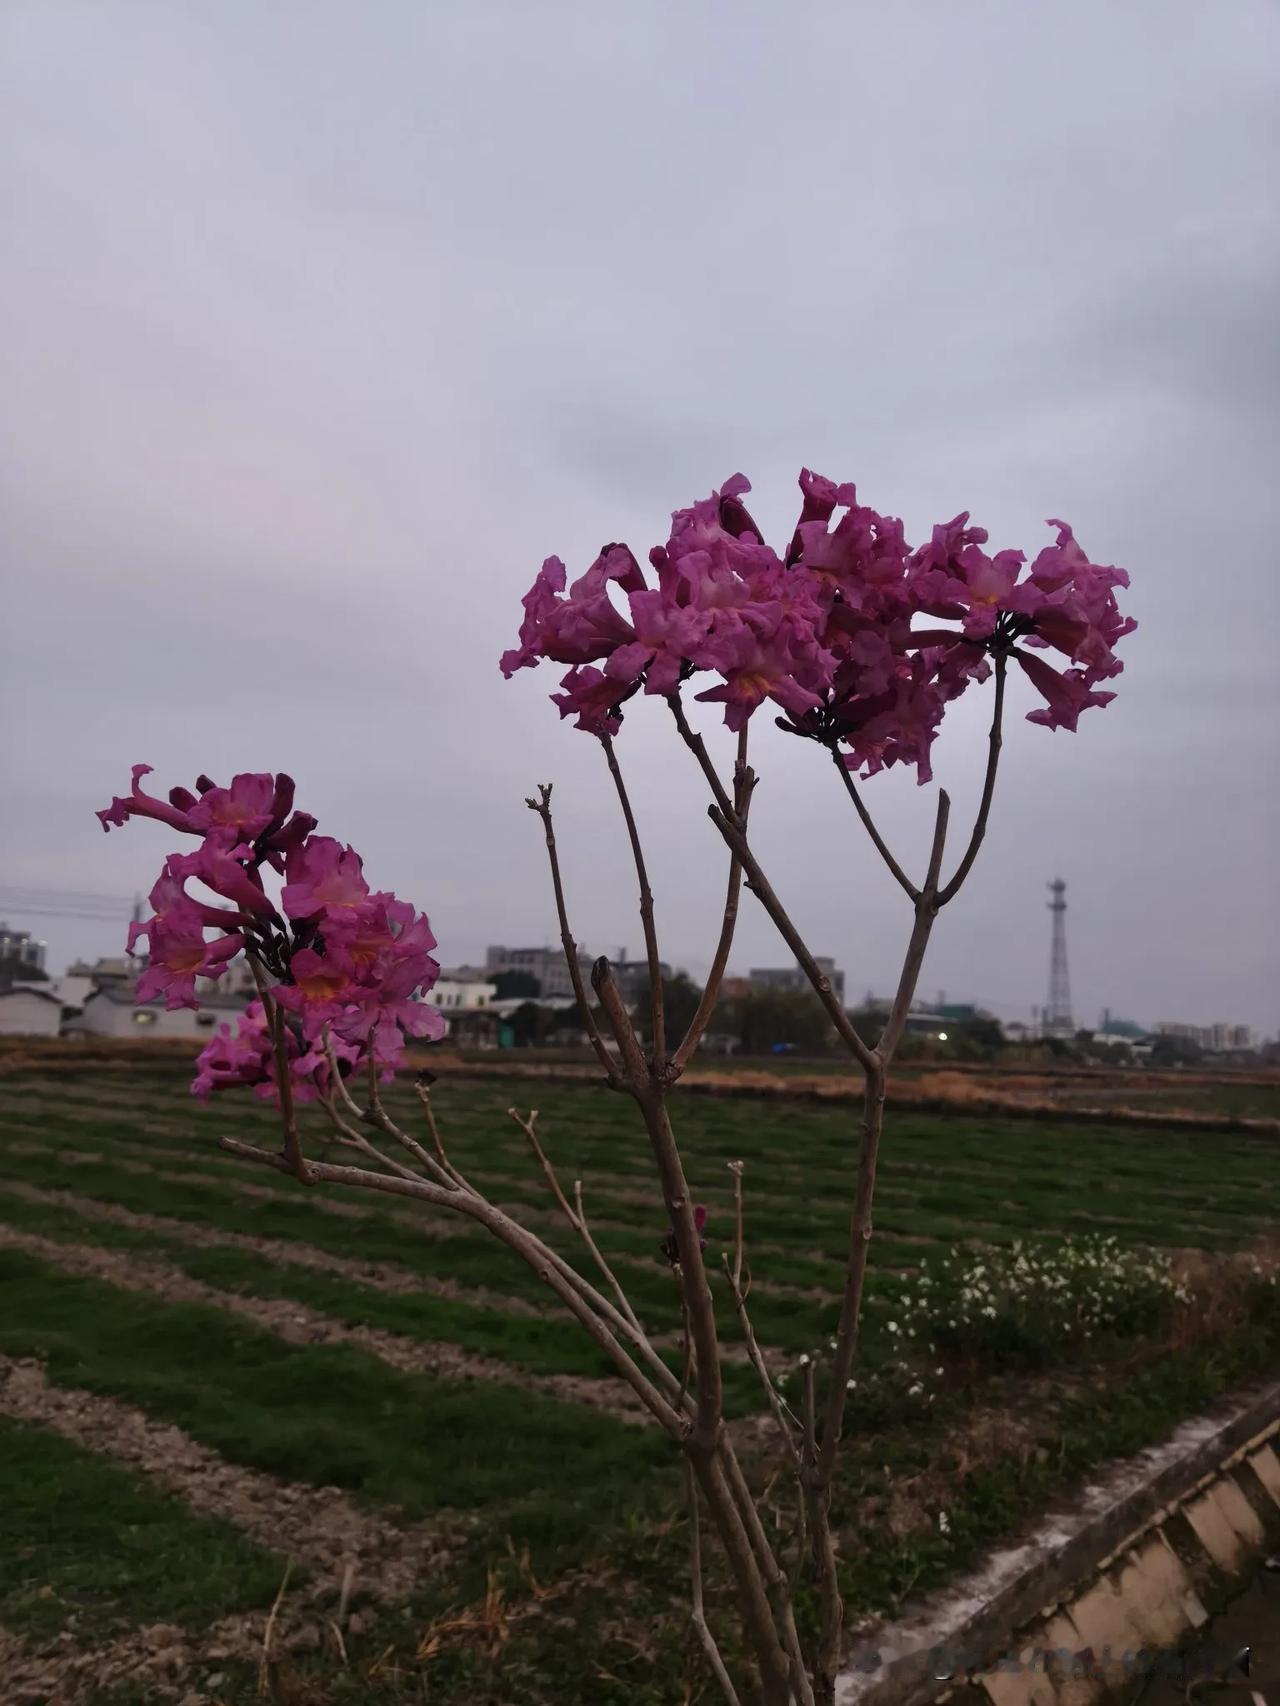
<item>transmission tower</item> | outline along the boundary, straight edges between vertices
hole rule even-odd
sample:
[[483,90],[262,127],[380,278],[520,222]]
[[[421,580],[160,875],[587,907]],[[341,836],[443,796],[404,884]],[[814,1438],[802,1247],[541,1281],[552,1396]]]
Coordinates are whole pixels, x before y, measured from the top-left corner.
[[1052,897],[1048,905],[1052,915],[1052,938],[1048,1001],[1044,1017],[1044,1032],[1049,1035],[1072,1035],[1075,1029],[1071,1009],[1065,929],[1065,882],[1059,876],[1047,885]]

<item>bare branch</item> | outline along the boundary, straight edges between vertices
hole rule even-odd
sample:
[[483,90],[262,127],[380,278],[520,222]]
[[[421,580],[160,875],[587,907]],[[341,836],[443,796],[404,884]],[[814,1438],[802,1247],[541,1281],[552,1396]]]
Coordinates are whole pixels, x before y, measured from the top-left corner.
[[[472,1218],[521,1257],[574,1315],[659,1422],[677,1440],[686,1436],[686,1423],[627,1352],[611,1328],[583,1294],[591,1291],[584,1281],[574,1286],[563,1270],[568,1266],[539,1240],[494,1205],[475,1194],[422,1179],[411,1179],[352,1166],[306,1161],[310,1183],[329,1182],[428,1202]],[[286,1157],[225,1135],[218,1144],[225,1151],[279,1171],[293,1171]]]
[[936,884],[944,850],[950,802],[946,790],[940,790],[929,864],[924,887],[916,904],[916,914],[903,965],[898,987],[877,1048],[877,1054],[886,1067],[891,1060],[904,1030],[940,901],[937,895]]
[[690,1534],[689,1543],[691,1606],[691,1620],[720,1689],[728,1706],[740,1706],[740,1700],[725,1666],[717,1644],[705,1619],[700,1525],[697,1484],[692,1465],[686,1459],[685,1466],[686,1493],[689,1511]]
[[601,1272],[611,1285],[625,1316],[637,1333],[643,1336],[644,1330],[623,1288],[602,1254],[591,1232],[583,1203],[581,1179],[574,1184],[575,1204],[578,1229],[588,1249]]
[[575,1181],[575,1206],[571,1207],[558,1180],[558,1176],[536,1133],[537,1110],[531,1110],[526,1120],[513,1106],[506,1112],[524,1133],[538,1161],[549,1188],[570,1226],[581,1237],[597,1267],[613,1290],[625,1320],[636,1335],[643,1338],[644,1330],[630,1303],[622,1286],[597,1245],[588,1225],[583,1205],[581,1181]]
[[869,812],[837,747],[832,747],[831,751],[835,766],[845,788],[869,836],[891,873],[913,902],[919,898],[919,891],[906,875],[883,839]]
[[525,804],[542,819],[552,879],[561,939],[575,996],[587,1035],[610,1084],[616,1084],[614,1064],[588,1002],[578,957],[578,951],[569,924],[550,805],[552,784],[538,784],[539,799],[527,798]]
[[669,697],[668,702],[681,737],[699,763],[708,782],[716,802],[727,818],[736,818],[734,802],[730,799],[708,754],[703,737],[693,731],[687,721],[678,691]]
[[856,1350],[868,1254],[872,1230],[871,1213],[883,1119],[885,1084],[883,1067],[878,1065],[875,1072],[868,1075],[864,1091],[864,1114],[853,1209],[851,1215],[848,1258],[832,1367],[817,1460],[817,1472],[820,1483],[829,1484],[843,1423],[849,1381]]
[[[617,1042],[627,1077],[627,1087],[636,1090],[649,1079],[649,1070],[634,1027],[615,983],[607,957],[601,956],[592,964],[591,983]],[[616,1073],[611,1065],[611,1082],[617,1084]]]
[[[736,927],[742,879],[742,866],[736,855],[731,853],[727,890],[720,935],[712,964],[697,1009],[683,1038],[672,1059],[672,1065],[677,1072],[682,1071],[696,1052],[716,1008]],[[746,763],[748,731],[745,726],[739,734],[734,780],[734,813],[745,830],[755,776]]]
[[653,1062],[660,1069],[666,1055],[665,1002],[652,896],[642,846],[632,808],[611,738],[606,733],[600,739],[623,812],[638,882],[640,914],[649,972],[649,993]]
[[771,1376],[759,1345],[747,1307],[747,1295],[736,1285],[727,1255],[721,1256],[733,1295],[738,1318],[749,1359],[760,1380],[769,1407],[794,1467],[799,1468],[799,1458],[795,1441],[795,1431],[799,1429],[800,1423],[781,1397]]
[[[385,1109],[379,1089],[377,1067],[373,1047],[373,1036],[371,1031],[368,1043],[367,1074],[369,1105],[366,1110],[361,1110],[360,1117],[367,1123],[375,1126],[402,1146],[429,1175],[451,1189],[460,1179],[451,1170],[444,1167],[414,1138],[395,1123]],[[417,1171],[411,1171],[410,1176],[418,1177]],[[393,1162],[392,1166],[401,1171],[398,1164]],[[330,1039],[330,1056],[332,1061],[332,1045]],[[336,1060],[332,1067],[336,1074]]]
[[984,839],[992,803],[1002,740],[1002,720],[1007,666],[1007,658],[1003,652],[997,652],[995,659],[995,691],[992,723],[990,727],[988,757],[981,800],[969,844],[954,875],[938,895],[938,907],[945,906],[957,893],[967,877]]
[[726,817],[717,805],[708,808],[708,814],[726,842],[742,863],[750,889],[757,897],[794,954],[839,1035],[866,1071],[873,1066],[873,1053],[856,1029],[832,987],[830,980],[822,971],[763,873],[740,828]]
[[438,1165],[445,1175],[460,1187],[466,1189],[472,1188],[447,1155],[436,1119],[429,1086],[420,1074],[415,1081],[415,1092],[423,1106],[428,1130]]

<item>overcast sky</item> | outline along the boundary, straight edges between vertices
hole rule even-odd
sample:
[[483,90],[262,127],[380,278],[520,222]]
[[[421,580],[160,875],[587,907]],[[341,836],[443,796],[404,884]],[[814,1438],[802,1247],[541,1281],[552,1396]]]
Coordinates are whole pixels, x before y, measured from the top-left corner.
[[[592,3],[6,0],[0,111],[4,615],[0,913],[48,938],[52,966],[117,947],[115,926],[6,907],[15,886],[122,896],[148,887],[173,838],[153,824],[103,836],[92,816],[145,760],[165,783],[283,766],[326,830],[361,848],[370,875],[428,910],[447,961],[553,937],[554,921],[536,822],[520,802],[536,780],[554,779],[576,932],[593,949],[640,948],[633,896],[598,746],[557,720],[547,668],[503,684],[496,667],[537,564],[553,550],[580,572],[603,540],[661,541],[669,514],[742,468],[756,487],[752,510],[785,542],[801,464],[858,484],[863,501],[904,518],[910,538],[967,507],[999,544],[1039,550],[1046,516],[1066,516],[1095,559],[1129,567],[1136,618],[1116,701],[1070,736],[1024,723],[1032,692],[1020,674],[992,829],[976,874],[938,928],[921,987],[1025,1017],[1047,992],[1046,879],[1065,877],[1075,1015],[1244,1021],[1277,1031],[1277,357],[1280,14],[1271,0],[1071,0]],[[835,954],[854,994],[890,987],[910,921],[822,756],[761,722],[757,845],[816,950]],[[700,970],[713,944],[725,863],[688,758],[655,701],[629,716],[620,745],[647,832],[666,958]],[[948,718],[935,758],[963,826],[977,794],[988,703],[977,689]],[[921,869],[933,793],[894,773],[866,789],[904,863]],[[767,919],[747,900],[735,968],[788,961]]]

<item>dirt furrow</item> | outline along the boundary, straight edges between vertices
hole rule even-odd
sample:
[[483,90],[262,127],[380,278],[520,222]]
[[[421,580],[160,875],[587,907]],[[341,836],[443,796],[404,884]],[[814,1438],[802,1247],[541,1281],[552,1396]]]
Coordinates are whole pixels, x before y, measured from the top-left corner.
[[455,1345],[420,1340],[363,1325],[353,1326],[335,1320],[294,1301],[264,1299],[220,1290],[193,1279],[168,1264],[86,1244],[62,1243],[0,1223],[0,1247],[24,1251],[69,1274],[94,1278],[130,1290],[157,1295],[166,1301],[201,1304],[234,1314],[296,1346],[350,1344],[403,1371],[428,1374],[455,1381],[482,1380],[538,1391],[560,1400],[587,1405],[629,1422],[642,1421],[645,1414],[636,1398],[621,1381],[570,1375],[536,1375],[513,1368],[497,1359],[466,1352]]
[[311,1597],[326,1597],[338,1592],[349,1567],[352,1589],[389,1600],[404,1599],[427,1573],[443,1568],[464,1531],[463,1524],[403,1527],[356,1507],[340,1490],[289,1483],[227,1462],[175,1426],[153,1420],[131,1405],[84,1391],[50,1383],[39,1362],[0,1357],[0,1414],[46,1427],[74,1443],[137,1469],[179,1496],[195,1511],[224,1519],[264,1547],[300,1561],[312,1573],[306,1589]]
[[3,1189],[29,1202],[68,1208],[83,1217],[145,1231],[203,1248],[234,1249],[261,1256],[274,1264],[290,1264],[332,1274],[389,1293],[408,1294],[427,1293],[526,1318],[543,1318],[551,1312],[520,1298],[497,1293],[483,1286],[468,1286],[383,1262],[344,1258],[300,1242],[241,1233],[156,1214],[140,1212],[61,1189],[43,1189],[18,1181],[5,1181]]
[[[214,1185],[240,1196],[271,1202],[297,1202],[298,1192],[262,1185],[241,1178],[189,1168],[177,1171],[113,1152],[59,1148],[55,1154],[63,1164],[109,1165],[134,1176],[150,1176],[167,1183]],[[377,1215],[411,1227],[427,1240],[467,1235],[473,1228],[459,1217],[396,1208],[379,1203],[373,1208],[339,1197],[312,1192],[306,1196],[307,1206],[323,1213],[357,1220]],[[547,1313],[538,1306],[488,1291],[426,1276],[418,1287],[525,1315]],[[807,1287],[762,1277],[753,1284],[758,1294],[835,1301],[839,1293],[822,1287]],[[558,1211],[533,1207],[523,1202],[498,1202],[498,1206],[516,1220],[532,1228],[563,1225]],[[761,1260],[772,1254],[803,1257],[819,1263],[830,1260],[820,1251],[793,1252],[775,1244],[754,1243],[751,1251]],[[591,1215],[588,1198],[589,1222],[604,1244],[611,1228],[634,1230],[629,1224]],[[54,1154],[47,1145],[16,1140],[6,1145],[12,1153],[25,1156]],[[623,1268],[645,1266],[641,1257],[610,1251],[614,1265]],[[597,1201],[627,1201],[629,1197],[611,1190],[599,1194]],[[0,1190],[14,1187],[0,1176]],[[185,1229],[191,1222],[176,1222]],[[492,1183],[514,1182],[499,1178]],[[266,1241],[256,1241],[261,1249]],[[890,1271],[903,1271],[896,1265]]]

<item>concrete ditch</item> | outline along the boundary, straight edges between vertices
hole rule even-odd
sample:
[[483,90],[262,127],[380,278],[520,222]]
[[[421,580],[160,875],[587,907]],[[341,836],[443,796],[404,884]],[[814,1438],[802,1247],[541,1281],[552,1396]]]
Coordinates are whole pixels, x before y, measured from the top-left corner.
[[[1241,1592],[1268,1550],[1280,1545],[1280,1383],[1275,1381],[1182,1425],[1166,1442],[1108,1470],[1081,1493],[1069,1509],[1051,1516],[1021,1542],[997,1553],[955,1585],[857,1640],[837,1683],[836,1706],[1092,1706],[1101,1700],[1132,1697],[1153,1674],[1183,1675],[1183,1653],[1219,1609]],[[1210,1636],[1202,1633],[1194,1663],[1202,1670],[1226,1668],[1231,1655],[1212,1652]]]

